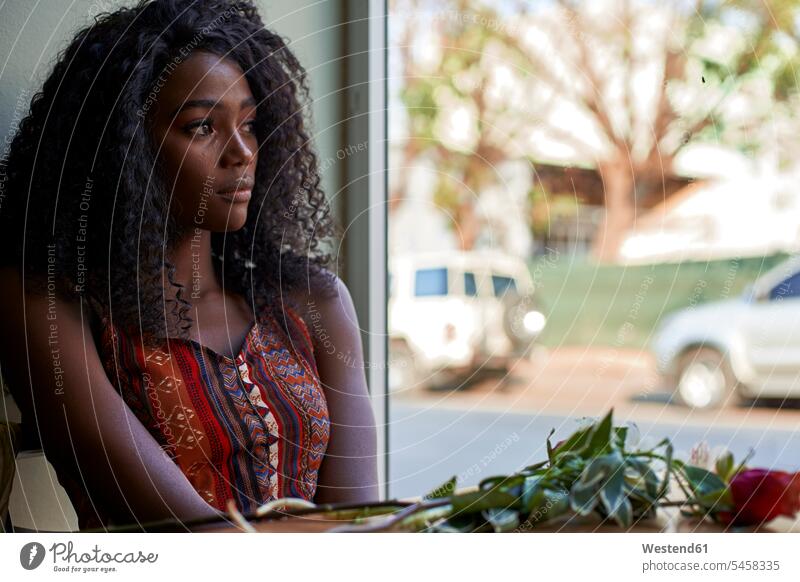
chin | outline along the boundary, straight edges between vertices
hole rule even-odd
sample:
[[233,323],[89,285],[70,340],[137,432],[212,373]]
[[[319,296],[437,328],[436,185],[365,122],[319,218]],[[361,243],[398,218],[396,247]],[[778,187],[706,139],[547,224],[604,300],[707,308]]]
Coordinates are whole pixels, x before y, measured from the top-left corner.
[[241,205],[241,208],[230,208],[227,206],[222,206],[207,216],[208,226],[208,230],[215,232],[231,232],[239,230],[245,225],[248,214],[248,210],[246,205]]
[[222,219],[221,223],[220,228],[216,229],[212,229],[216,232],[232,232],[237,231],[244,227],[246,220],[246,214],[241,219],[238,217],[232,214],[229,220]]

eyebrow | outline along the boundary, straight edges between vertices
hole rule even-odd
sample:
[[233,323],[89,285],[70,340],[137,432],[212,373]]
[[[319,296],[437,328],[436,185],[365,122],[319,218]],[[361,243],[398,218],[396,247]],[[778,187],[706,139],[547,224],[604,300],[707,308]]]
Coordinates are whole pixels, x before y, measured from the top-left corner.
[[[190,100],[185,102],[174,110],[170,115],[171,118],[175,116],[183,110],[197,107],[225,109],[225,105],[220,102],[221,101],[210,99],[199,99],[195,100]],[[251,106],[255,106],[256,102],[255,98],[251,96],[243,100],[240,104],[240,108]]]

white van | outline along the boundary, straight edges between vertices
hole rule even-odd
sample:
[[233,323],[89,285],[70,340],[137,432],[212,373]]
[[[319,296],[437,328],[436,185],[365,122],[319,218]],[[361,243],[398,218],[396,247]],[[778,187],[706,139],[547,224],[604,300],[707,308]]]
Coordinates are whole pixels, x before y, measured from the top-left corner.
[[508,369],[515,359],[528,355],[529,348],[545,326],[545,316],[535,307],[533,282],[528,268],[520,258],[493,251],[444,251],[426,253],[404,254],[391,257],[389,264],[389,295],[388,326],[390,338],[389,363],[389,388],[393,391],[442,385],[481,369]]

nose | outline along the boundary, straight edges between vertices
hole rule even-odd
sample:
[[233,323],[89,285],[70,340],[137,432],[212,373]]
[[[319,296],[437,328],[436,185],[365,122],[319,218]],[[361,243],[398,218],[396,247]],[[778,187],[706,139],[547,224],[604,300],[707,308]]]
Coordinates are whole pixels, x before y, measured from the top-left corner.
[[255,145],[255,140],[248,135],[238,131],[234,131],[227,142],[220,158],[220,166],[224,167],[235,166],[247,166],[251,164],[254,159],[256,151]]

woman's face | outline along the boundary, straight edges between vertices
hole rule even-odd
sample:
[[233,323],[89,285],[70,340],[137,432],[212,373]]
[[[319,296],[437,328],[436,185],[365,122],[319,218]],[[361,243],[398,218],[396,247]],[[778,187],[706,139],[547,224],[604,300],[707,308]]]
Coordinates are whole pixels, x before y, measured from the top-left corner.
[[232,61],[207,52],[197,51],[192,53],[175,68],[158,91],[152,113],[152,130],[167,177],[167,188],[172,190],[171,211],[181,226],[219,232],[238,230],[245,224],[256,169],[258,148],[255,130],[256,102],[240,67]]

